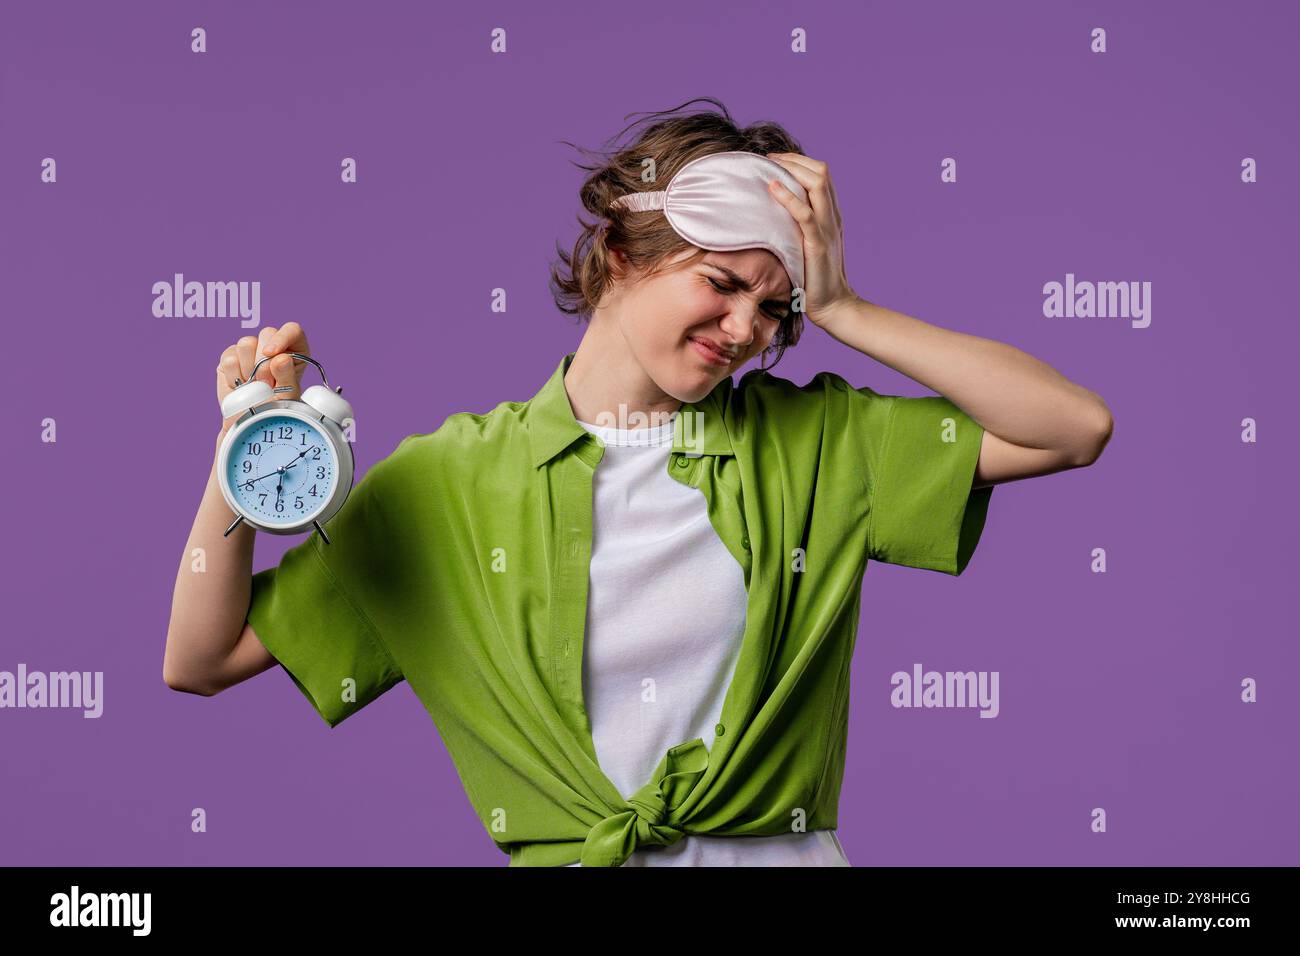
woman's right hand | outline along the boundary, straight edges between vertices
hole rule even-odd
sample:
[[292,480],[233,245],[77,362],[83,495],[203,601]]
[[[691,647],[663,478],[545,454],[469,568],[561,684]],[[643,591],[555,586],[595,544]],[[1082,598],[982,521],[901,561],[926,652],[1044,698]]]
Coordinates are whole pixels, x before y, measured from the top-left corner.
[[[262,364],[255,377],[275,387],[291,386],[293,390],[274,393],[275,400],[300,398],[302,377],[309,364],[284,353],[295,352],[310,356],[306,335],[299,324],[291,321],[278,329],[270,326],[261,329],[257,337],[245,336],[223,351],[217,369],[217,399],[219,404],[236,386],[234,381],[238,378],[241,384],[251,380],[253,366],[265,356],[277,356]],[[222,433],[226,433],[243,412],[222,421]]]

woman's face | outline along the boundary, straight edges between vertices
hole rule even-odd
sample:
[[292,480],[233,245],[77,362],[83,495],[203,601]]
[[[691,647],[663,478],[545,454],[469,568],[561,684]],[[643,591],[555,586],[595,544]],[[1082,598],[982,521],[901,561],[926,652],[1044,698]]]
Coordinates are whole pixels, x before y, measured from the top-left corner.
[[[692,247],[668,262],[660,273],[634,280],[616,282],[608,302],[633,355],[650,378],[667,394],[687,403],[697,401],[766,348],[790,309],[792,285],[779,259],[768,250],[754,249],[731,252],[708,252],[703,258],[688,264],[683,263],[696,249]],[[620,257],[615,267],[624,265]]]

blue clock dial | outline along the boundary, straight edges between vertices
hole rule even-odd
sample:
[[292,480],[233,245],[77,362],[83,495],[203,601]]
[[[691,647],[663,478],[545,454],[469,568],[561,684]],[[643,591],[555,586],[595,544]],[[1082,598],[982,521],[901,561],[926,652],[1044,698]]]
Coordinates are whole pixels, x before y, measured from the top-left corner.
[[332,446],[319,429],[307,421],[286,415],[275,415],[247,424],[237,436],[228,456],[226,477],[228,486],[244,509],[264,524],[289,526],[308,521],[328,503],[336,485],[338,472]]

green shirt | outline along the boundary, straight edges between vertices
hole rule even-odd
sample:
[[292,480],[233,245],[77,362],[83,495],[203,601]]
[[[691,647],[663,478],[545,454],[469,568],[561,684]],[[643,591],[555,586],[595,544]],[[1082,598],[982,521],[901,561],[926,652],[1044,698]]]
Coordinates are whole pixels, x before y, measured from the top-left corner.
[[888,397],[824,371],[802,386],[758,369],[722,381],[701,401],[681,406],[667,467],[672,478],[703,493],[713,528],[743,570],[748,600],[744,637],[710,752],[699,737],[667,749],[651,779],[625,799],[600,770],[583,701],[582,666],[592,528],[592,478],[605,446],[576,422],[563,382],[570,352],[531,401],[501,403],[487,413],[455,412],[435,432],[407,435],[390,455],[371,467],[327,526],[330,545],[315,534],[285,552],[278,566],[254,574],[248,621],[331,728],[404,679],[428,711],[452,758],[473,809],[512,865],[620,866],[639,846],[672,844],[686,834],[745,837],[836,827],[847,735],[850,661],[858,628],[862,581],[868,559],[959,575],[980,538],[993,486],[971,489],[981,444],[982,428],[945,397]]

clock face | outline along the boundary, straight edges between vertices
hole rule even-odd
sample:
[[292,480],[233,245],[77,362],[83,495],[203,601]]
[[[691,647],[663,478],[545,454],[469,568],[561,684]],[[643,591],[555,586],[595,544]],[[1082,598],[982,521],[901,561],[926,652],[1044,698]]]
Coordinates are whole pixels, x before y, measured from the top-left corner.
[[332,446],[320,430],[308,421],[285,415],[272,415],[247,424],[236,437],[229,452],[226,475],[227,485],[244,510],[263,524],[290,526],[309,521],[328,503],[338,481],[338,469]]

